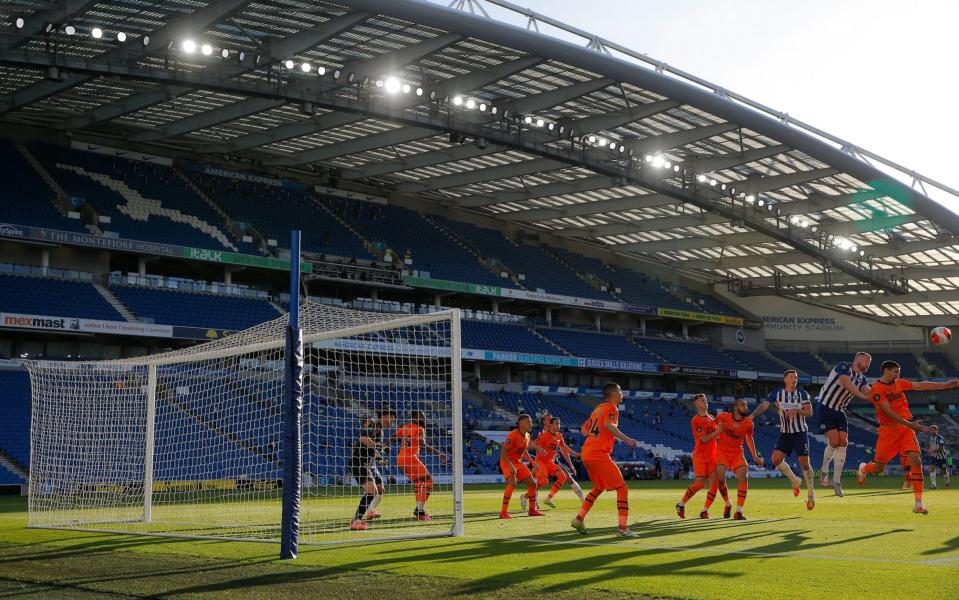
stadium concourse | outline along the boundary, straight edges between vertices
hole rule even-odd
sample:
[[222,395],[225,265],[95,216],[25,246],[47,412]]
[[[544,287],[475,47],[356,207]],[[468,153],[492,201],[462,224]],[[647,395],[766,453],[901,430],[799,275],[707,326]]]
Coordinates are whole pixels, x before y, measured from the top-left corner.
[[[418,527],[449,533],[459,473],[467,485],[467,526],[486,538],[536,536],[526,524],[509,531],[482,523],[502,491],[501,447],[522,414],[560,418],[559,436],[575,453],[608,381],[622,385],[618,430],[637,444],[616,443],[611,455],[630,483],[656,497],[653,515],[675,517],[673,505],[693,475],[695,397],[705,393],[712,413],[730,413],[739,398],[753,411],[792,369],[817,407],[809,421],[809,457],[818,470],[830,435],[817,400],[838,366],[869,352],[868,384],[881,376],[880,364],[894,360],[907,380],[939,383],[959,377],[957,345],[930,345],[930,328],[959,325],[959,217],[940,202],[959,198],[957,191],[697,77],[503,0],[465,0],[446,7],[414,0],[117,2],[0,2],[0,395],[0,492],[31,496],[32,519],[52,505],[73,520],[37,523],[131,532],[156,499],[158,513],[197,492],[170,517],[185,522],[136,532],[272,540],[283,471],[280,349],[262,350],[257,333],[278,331],[290,309],[291,230],[302,230],[302,310],[325,327],[308,332],[304,446],[311,534],[352,542],[377,525],[402,538]],[[909,391],[911,415],[938,429],[946,448],[959,444],[959,397],[954,389]],[[849,405],[845,482],[851,486],[856,465],[873,461],[880,422],[871,402]],[[144,461],[117,475],[129,449],[104,443],[95,461],[81,456],[98,439],[120,440],[125,417]],[[780,419],[772,409],[755,420],[755,446],[768,459],[780,436]],[[933,548],[916,547],[916,566],[958,560],[955,539]],[[219,497],[244,492],[249,510],[220,510]],[[356,464],[362,439],[376,449],[379,467]],[[734,551],[744,556],[791,556],[792,547]],[[747,469],[755,480],[782,476],[770,462]],[[488,17],[484,3],[521,20],[520,28]],[[90,508],[137,515],[84,522]],[[232,532],[215,521],[217,514],[251,519]],[[61,432],[50,404],[75,410]],[[648,593],[685,598],[672,581]],[[126,415],[93,425],[103,405]],[[589,490],[589,472],[575,459],[571,472]],[[216,358],[190,367],[179,362],[192,353]],[[770,490],[789,487],[779,480],[758,485],[760,499]],[[767,519],[797,519],[779,505]],[[730,560],[711,546],[706,559]],[[663,551],[686,551],[686,538]],[[873,506],[865,493],[847,498]],[[646,532],[667,527],[655,517]]]

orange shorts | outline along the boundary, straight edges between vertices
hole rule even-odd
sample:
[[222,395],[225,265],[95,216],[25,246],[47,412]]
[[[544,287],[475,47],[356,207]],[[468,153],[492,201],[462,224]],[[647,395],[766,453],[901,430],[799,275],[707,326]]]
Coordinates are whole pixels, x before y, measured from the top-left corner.
[[693,462],[693,466],[694,476],[698,478],[701,477],[705,478],[712,474],[715,471],[717,462],[716,455],[713,454],[698,456],[694,454],[692,458]]
[[[527,466],[522,461],[518,461],[511,464],[516,470],[516,482],[524,481],[532,477],[532,474]],[[500,460],[500,466],[504,477],[508,478],[511,476],[510,463]]]
[[556,477],[558,472],[562,471],[561,467],[554,462],[546,462],[537,460],[534,465],[537,470],[537,476],[542,477]]
[[724,465],[727,471],[735,471],[741,467],[748,467],[742,452],[728,453],[719,452],[716,457],[715,465]]
[[617,489],[624,486],[625,482],[619,467],[614,463],[609,455],[593,456],[589,456],[583,455],[582,461],[591,481],[595,487],[607,490]]
[[420,460],[416,455],[400,454],[397,460],[397,465],[412,482],[423,478],[429,476],[429,472],[426,466]]
[[875,462],[888,463],[898,454],[904,456],[909,452],[920,452],[920,447],[915,433],[911,428],[898,425],[880,425],[875,455]]

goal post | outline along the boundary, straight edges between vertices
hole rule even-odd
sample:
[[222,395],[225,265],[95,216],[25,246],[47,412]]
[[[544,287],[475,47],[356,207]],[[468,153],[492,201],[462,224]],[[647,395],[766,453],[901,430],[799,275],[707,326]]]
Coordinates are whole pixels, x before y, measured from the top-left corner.
[[[29,522],[32,527],[69,528],[139,534],[279,542],[282,537],[283,490],[291,485],[285,459],[292,450],[282,431],[289,315],[244,331],[182,350],[129,359],[93,362],[25,361],[31,377],[32,408]],[[418,315],[364,312],[306,302],[299,305],[302,346],[302,385],[301,468],[295,470],[300,490],[299,544],[315,544],[463,534],[462,388],[458,309]],[[363,431],[381,429],[382,442],[369,465],[358,467],[353,457]],[[360,515],[361,529],[353,522],[370,485],[362,486],[371,472],[380,484]],[[410,427],[422,433],[415,456],[407,446]]]

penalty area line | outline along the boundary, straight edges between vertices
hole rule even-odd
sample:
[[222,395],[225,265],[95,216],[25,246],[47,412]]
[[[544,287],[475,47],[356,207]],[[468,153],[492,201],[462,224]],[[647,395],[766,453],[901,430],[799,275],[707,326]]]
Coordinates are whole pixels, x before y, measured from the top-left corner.
[[556,540],[532,537],[510,538],[472,535],[466,534],[466,538],[512,542],[534,543],[590,547],[638,547],[644,549],[705,554],[721,556],[726,555],[767,558],[795,558],[815,560],[846,562],[866,562],[879,564],[941,566],[959,566],[959,557],[953,557],[925,560],[911,560],[871,557],[856,557],[809,554],[798,552],[770,552],[743,550],[729,550],[646,544],[632,540],[586,541],[566,540]]

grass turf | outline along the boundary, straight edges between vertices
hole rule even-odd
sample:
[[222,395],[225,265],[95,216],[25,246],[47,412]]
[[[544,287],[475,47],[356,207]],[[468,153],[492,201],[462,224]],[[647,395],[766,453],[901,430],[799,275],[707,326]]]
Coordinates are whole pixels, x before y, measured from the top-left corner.
[[[587,521],[592,534],[581,537],[567,525],[579,504],[569,490],[563,490],[546,518],[520,518],[515,496],[513,521],[497,520],[501,493],[498,487],[467,488],[467,537],[302,548],[298,561],[278,562],[274,544],[174,539],[26,528],[26,506],[23,498],[0,498],[0,596],[78,598],[102,596],[176,598],[207,595],[236,598],[326,597],[339,598],[517,597],[527,594],[545,595],[554,600],[582,597],[589,590],[610,598],[858,598],[900,598],[921,595],[938,598],[959,598],[959,517],[954,509],[959,493],[953,489],[926,492],[930,516],[911,514],[912,493],[897,490],[902,479],[889,477],[857,489],[853,481],[845,499],[835,498],[829,490],[820,490],[817,508],[811,514],[804,509],[805,494],[795,499],[781,480],[753,481],[746,507],[747,522],[677,518],[672,508],[686,482],[637,482],[631,490],[631,525],[641,536],[631,541],[615,537],[615,500],[608,494],[602,496]],[[705,495],[702,491],[689,504],[690,517],[696,517]],[[721,499],[713,506],[713,517],[721,517]]]

